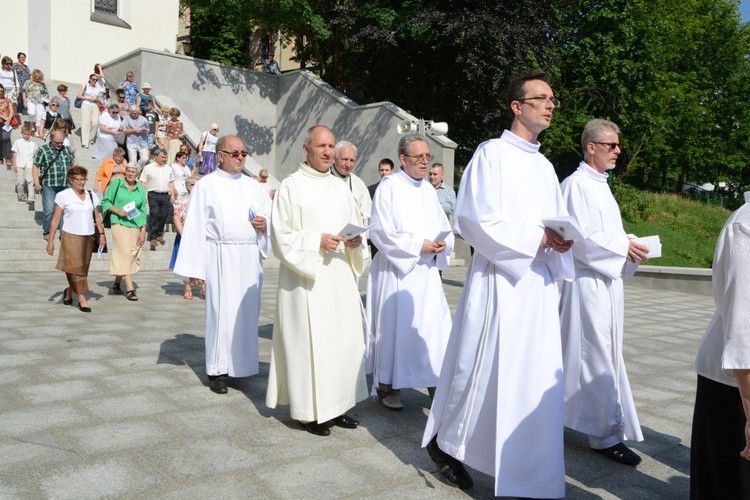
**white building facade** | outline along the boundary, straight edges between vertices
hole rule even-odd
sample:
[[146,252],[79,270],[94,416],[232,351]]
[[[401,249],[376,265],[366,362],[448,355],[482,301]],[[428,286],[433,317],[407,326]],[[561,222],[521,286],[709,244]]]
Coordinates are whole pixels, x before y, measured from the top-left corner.
[[[96,63],[105,63],[138,48],[149,48],[154,50],[174,52],[178,26],[178,0],[0,0],[0,7],[5,27],[0,33],[0,54],[10,56],[15,62],[19,51],[27,54],[27,63],[31,69],[39,69],[44,73],[46,83],[52,80],[84,84],[92,72]],[[105,74],[109,82],[115,84],[124,78],[125,74],[110,74],[105,66]]]

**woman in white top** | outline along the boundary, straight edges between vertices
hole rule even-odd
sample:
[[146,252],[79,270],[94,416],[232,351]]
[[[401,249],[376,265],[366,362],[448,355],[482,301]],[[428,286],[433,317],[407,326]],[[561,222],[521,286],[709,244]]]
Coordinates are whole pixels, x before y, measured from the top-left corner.
[[116,104],[111,104],[107,111],[101,114],[98,121],[98,129],[96,142],[92,154],[92,158],[97,159],[112,158],[114,149],[118,147],[117,138],[122,133],[123,127],[121,119],[119,115],[119,106]]
[[12,113],[14,115],[16,114],[17,104],[17,100],[20,93],[20,86],[16,71],[12,68],[13,62],[9,56],[4,56],[0,62],[0,85],[5,89],[5,97],[9,98],[13,106]]
[[218,164],[216,150],[216,145],[218,138],[219,127],[216,123],[212,123],[208,131],[203,132],[198,147],[198,156],[200,161],[199,170],[199,174],[206,175],[211,173],[216,169]]
[[88,83],[83,86],[78,93],[77,98],[82,100],[81,111],[82,116],[81,137],[82,147],[87,148],[93,144],[96,134],[100,112],[98,105],[100,94],[97,84],[99,77],[95,74],[91,74]]
[[187,158],[187,153],[180,151],[175,154],[175,160],[171,167],[174,173],[174,186],[177,192],[177,196],[182,197],[188,193],[185,183],[186,179],[191,176],[191,172],[190,168],[186,166]]
[[[100,215],[95,208],[100,203],[96,194],[86,190],[87,172],[85,168],[75,165],[68,171],[67,178],[71,187],[60,192],[55,197],[55,209],[50,228],[51,233],[47,245],[47,254],[54,255],[54,236],[62,219],[64,227],[62,231],[59,255],[56,270],[65,271],[69,286],[63,293],[63,305],[72,305],[72,293],[78,294],[78,308],[83,312],[91,312],[84,293],[89,291],[87,278],[91,257],[95,248],[100,248],[107,244]],[[99,231],[99,240],[95,242],[95,226]]]

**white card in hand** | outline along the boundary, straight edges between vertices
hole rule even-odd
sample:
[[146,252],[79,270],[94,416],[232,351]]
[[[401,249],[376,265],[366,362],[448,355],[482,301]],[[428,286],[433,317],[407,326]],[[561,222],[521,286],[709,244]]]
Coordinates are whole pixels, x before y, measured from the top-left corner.
[[348,223],[337,235],[344,237],[345,240],[348,241],[360,235],[372,227],[373,226],[364,227],[358,226],[354,224]]
[[553,231],[567,241],[573,240],[574,241],[582,240],[587,237],[585,236],[573,217],[569,216],[563,216],[565,217],[560,217],[545,219],[541,221],[545,226]]

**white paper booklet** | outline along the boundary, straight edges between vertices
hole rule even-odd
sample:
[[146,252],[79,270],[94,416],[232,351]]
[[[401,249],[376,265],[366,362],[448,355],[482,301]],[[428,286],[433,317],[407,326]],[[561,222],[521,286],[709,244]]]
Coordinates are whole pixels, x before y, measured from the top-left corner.
[[[636,242],[644,245],[649,248],[649,259],[654,258],[662,257],[662,246],[658,235],[639,238],[631,238]],[[637,270],[640,264],[639,262],[634,262],[628,259],[627,258],[623,267],[622,276],[625,280],[631,278]]]
[[337,235],[342,236],[348,241],[360,235],[371,228],[373,226],[364,227],[358,226],[354,224],[348,223]]
[[576,241],[585,239],[587,235],[580,228],[572,216],[559,217],[546,219],[542,219],[542,223],[548,228],[552,230],[563,238],[564,240],[569,241],[571,240]]
[[433,240],[433,242],[437,243],[438,242],[445,241],[452,232],[451,230],[444,230],[446,231],[441,231]]
[[123,206],[123,209],[126,213],[128,219],[131,220],[139,216],[140,212],[136,209],[134,200],[130,202]]

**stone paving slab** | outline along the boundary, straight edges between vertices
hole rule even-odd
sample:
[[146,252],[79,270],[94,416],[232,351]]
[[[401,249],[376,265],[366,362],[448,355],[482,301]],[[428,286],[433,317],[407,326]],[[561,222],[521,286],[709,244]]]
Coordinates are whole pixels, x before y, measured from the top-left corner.
[[[205,304],[199,299],[183,300],[181,283],[168,272],[140,272],[135,278],[140,302],[131,302],[108,291],[112,281],[104,271],[90,275],[92,314],[62,304],[63,273],[0,274],[0,376],[5,383],[0,387],[0,499],[167,498],[490,498],[493,492],[493,478],[474,471],[475,487],[465,493],[445,486],[434,477],[436,469],[419,445],[429,409],[429,398],[423,390],[403,390],[404,412],[391,413],[369,398],[349,412],[362,421],[359,430],[334,428],[327,439],[306,433],[290,418],[287,407],[266,408],[265,399],[278,271],[266,271],[260,322],[260,374],[231,382],[229,395],[217,396],[205,387],[203,324]],[[645,460],[636,468],[621,466],[589,451],[586,436],[565,430],[567,499],[619,498],[634,499],[687,498],[688,492],[690,428],[695,382],[692,366],[698,343],[714,309],[710,296],[626,286],[625,358],[646,441],[630,444]],[[448,268],[444,273],[444,287],[451,309],[455,312],[466,268]]]

